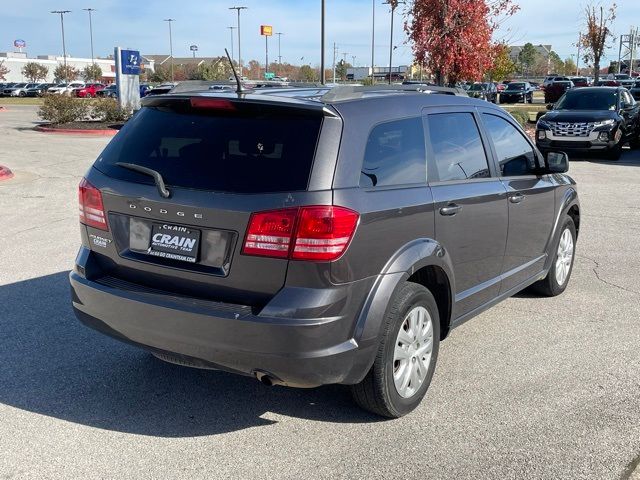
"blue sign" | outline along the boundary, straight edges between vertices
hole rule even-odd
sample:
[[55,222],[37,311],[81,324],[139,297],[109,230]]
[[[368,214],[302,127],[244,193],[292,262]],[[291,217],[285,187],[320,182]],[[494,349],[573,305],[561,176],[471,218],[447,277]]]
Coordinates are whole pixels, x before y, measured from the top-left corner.
[[17,48],[24,48],[26,47],[26,43],[24,40],[20,39],[16,39],[14,42],[14,46]]
[[127,50],[121,50],[121,70],[122,74],[129,75],[139,75],[141,70],[140,64],[141,60],[139,51]]

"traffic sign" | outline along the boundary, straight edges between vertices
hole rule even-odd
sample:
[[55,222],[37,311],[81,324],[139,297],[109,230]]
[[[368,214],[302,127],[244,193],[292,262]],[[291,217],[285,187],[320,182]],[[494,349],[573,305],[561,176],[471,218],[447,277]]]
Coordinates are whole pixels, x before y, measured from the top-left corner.
[[273,27],[270,25],[261,25],[260,30],[260,34],[264,36],[272,36],[273,34]]
[[24,48],[26,47],[26,43],[24,40],[20,39],[16,39],[15,41],[14,39],[14,46],[17,48]]

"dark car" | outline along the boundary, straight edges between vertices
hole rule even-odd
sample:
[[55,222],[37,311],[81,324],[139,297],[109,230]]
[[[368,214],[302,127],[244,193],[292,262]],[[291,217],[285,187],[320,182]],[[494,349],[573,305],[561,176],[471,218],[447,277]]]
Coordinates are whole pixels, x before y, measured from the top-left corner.
[[12,82],[8,83],[5,83],[0,90],[0,97],[6,96],[4,92],[6,88],[6,90],[12,89],[15,85],[18,85],[18,83]]
[[564,151],[580,153],[595,152],[608,158],[616,160],[620,158],[623,145],[628,141],[633,148],[638,146],[640,131],[640,106],[626,89],[619,87],[588,87],[568,91],[554,106],[552,110],[539,119],[536,133],[537,145],[541,151],[559,149]]
[[96,96],[99,98],[117,98],[117,88],[116,84],[110,84],[104,88],[97,91],[96,92]]
[[589,86],[588,78],[584,77],[580,77],[576,76],[574,77],[570,77],[569,80],[573,83],[574,87],[585,87]]
[[48,89],[55,86],[57,84],[51,83],[42,83],[26,90],[26,96],[29,97],[37,97],[42,96],[46,93]]
[[528,82],[510,82],[503,91],[500,92],[499,97],[500,103],[533,103],[533,89]]
[[630,92],[633,97],[636,101],[640,101],[640,80],[636,80],[634,86],[629,89]]
[[488,82],[490,83],[474,83],[467,91],[468,96],[473,98],[477,98],[493,103],[497,103],[498,93],[497,89],[494,83]]
[[544,95],[545,99],[545,103],[553,103],[559,100],[564,94],[568,90],[574,88],[574,85],[572,81],[556,81],[546,86]]
[[434,373],[440,342],[455,327],[531,284],[544,295],[561,295],[569,282],[580,223],[580,209],[575,181],[563,173],[569,168],[565,153],[549,153],[545,159],[510,115],[496,106],[436,86],[426,94],[418,87],[281,88],[239,93],[186,92],[144,98],[143,106],[113,139],[88,171],[79,188],[82,245],[70,276],[73,309],[80,321],[101,332],[146,349],[162,360],[188,366],[224,370],[254,377],[265,384],[310,387],[335,383],[351,385],[355,400],[365,408],[383,416],[398,417],[416,408],[425,394]]

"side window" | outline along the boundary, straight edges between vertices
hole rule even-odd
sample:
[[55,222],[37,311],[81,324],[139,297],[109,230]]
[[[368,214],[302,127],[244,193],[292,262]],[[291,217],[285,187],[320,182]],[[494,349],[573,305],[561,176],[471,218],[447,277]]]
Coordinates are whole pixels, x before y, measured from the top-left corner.
[[372,130],[368,138],[360,181],[360,186],[364,187],[387,186],[426,182],[426,160],[424,134],[421,117],[388,122],[378,125]]
[[430,142],[434,158],[429,160],[434,162],[440,181],[464,180],[468,179],[490,177],[490,173],[486,156],[479,131],[472,113],[446,113],[428,115],[428,125]]
[[635,103],[634,99],[633,98],[629,93],[628,91],[622,91],[622,99],[625,104],[630,105],[634,105]]
[[531,146],[519,131],[506,120],[495,115],[487,114],[483,114],[483,120],[487,131],[493,142],[499,163],[501,176],[513,176],[530,175],[535,174],[537,169],[536,156]]

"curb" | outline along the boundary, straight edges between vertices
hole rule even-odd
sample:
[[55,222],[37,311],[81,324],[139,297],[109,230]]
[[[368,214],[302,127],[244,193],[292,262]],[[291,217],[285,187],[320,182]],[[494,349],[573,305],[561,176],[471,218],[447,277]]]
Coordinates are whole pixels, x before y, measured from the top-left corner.
[[101,136],[113,136],[119,131],[114,129],[91,130],[81,129],[61,129],[51,128],[44,126],[35,126],[34,130],[45,133],[78,135]]
[[0,181],[5,180],[7,180],[13,177],[14,175],[10,169],[1,165],[0,166]]

